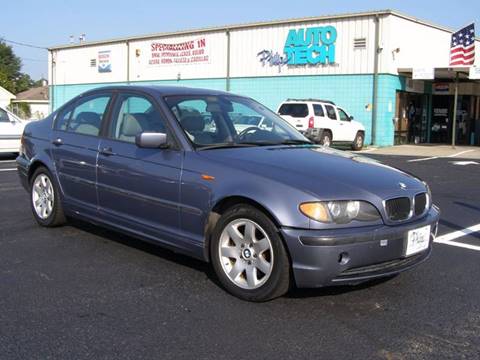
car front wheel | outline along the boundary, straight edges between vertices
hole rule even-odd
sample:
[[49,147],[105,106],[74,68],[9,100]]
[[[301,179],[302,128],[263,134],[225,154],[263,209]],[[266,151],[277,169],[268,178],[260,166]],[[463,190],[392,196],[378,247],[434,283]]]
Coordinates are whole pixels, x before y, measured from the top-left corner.
[[36,221],[42,226],[51,227],[60,225],[66,222],[59,194],[58,189],[49,171],[43,167],[39,167],[33,174],[31,182],[31,203],[32,211]]
[[211,257],[214,269],[222,285],[232,294],[242,299],[250,301],[266,301],[282,295],[288,291],[290,284],[290,265],[286,250],[280,237],[276,226],[263,212],[249,205],[236,205],[225,212],[219,220],[213,233],[211,244]]

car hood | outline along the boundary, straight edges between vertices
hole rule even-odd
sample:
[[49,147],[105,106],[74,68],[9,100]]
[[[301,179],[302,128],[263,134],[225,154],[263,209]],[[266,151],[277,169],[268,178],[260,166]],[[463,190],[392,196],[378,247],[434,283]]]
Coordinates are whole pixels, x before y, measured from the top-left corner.
[[367,198],[374,195],[383,199],[388,197],[403,196],[409,191],[414,192],[425,191],[425,185],[418,179],[404,172],[371,159],[348,152],[317,146],[309,145],[305,146],[286,146],[241,148],[206,150],[200,152],[201,156],[230,167],[275,181],[284,183],[323,199],[362,197],[362,193]]

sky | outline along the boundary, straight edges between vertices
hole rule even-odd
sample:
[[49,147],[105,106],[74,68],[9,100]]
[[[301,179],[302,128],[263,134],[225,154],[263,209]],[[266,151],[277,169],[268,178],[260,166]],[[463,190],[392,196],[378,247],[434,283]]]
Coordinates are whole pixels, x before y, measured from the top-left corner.
[[[74,1],[64,0],[17,0],[2,2],[1,9],[0,38],[42,47],[67,44],[71,34],[77,39],[82,33],[86,34],[87,41],[102,40],[120,37],[224,25],[312,16],[319,16],[373,10],[393,9],[433,23],[454,29],[459,28],[473,21],[477,24],[476,35],[480,36],[480,0],[464,0],[460,7],[459,2],[440,0],[403,0],[399,1],[357,0],[299,0],[284,2],[277,0],[243,0],[239,1],[211,0],[148,1],[144,0],[127,1],[123,0],[78,0]],[[23,66],[22,71],[27,73],[36,80],[47,76],[47,50],[16,45],[9,42],[22,60]]]

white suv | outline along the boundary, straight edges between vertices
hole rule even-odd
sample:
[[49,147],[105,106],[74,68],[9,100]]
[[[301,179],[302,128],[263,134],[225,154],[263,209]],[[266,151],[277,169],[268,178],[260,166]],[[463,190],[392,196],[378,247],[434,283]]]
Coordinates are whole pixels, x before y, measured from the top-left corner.
[[12,113],[7,110],[0,107],[0,153],[19,153],[20,143],[21,138],[25,125],[25,123]]
[[325,100],[307,99],[288,99],[279,106],[277,113],[299,131],[312,140],[320,143],[326,146],[330,146],[332,142],[339,143],[350,143],[353,150],[359,150],[363,147],[365,135],[365,129],[362,124],[354,120],[347,112],[330,101]]

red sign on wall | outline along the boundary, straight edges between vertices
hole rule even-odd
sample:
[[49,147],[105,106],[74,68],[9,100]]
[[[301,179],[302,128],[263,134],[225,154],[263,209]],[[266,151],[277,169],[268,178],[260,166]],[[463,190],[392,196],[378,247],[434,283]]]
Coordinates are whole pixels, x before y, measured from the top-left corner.
[[151,54],[147,64],[151,66],[174,65],[207,63],[209,63],[209,54],[206,39],[202,38],[196,39],[178,43],[172,43],[152,42],[150,48]]

